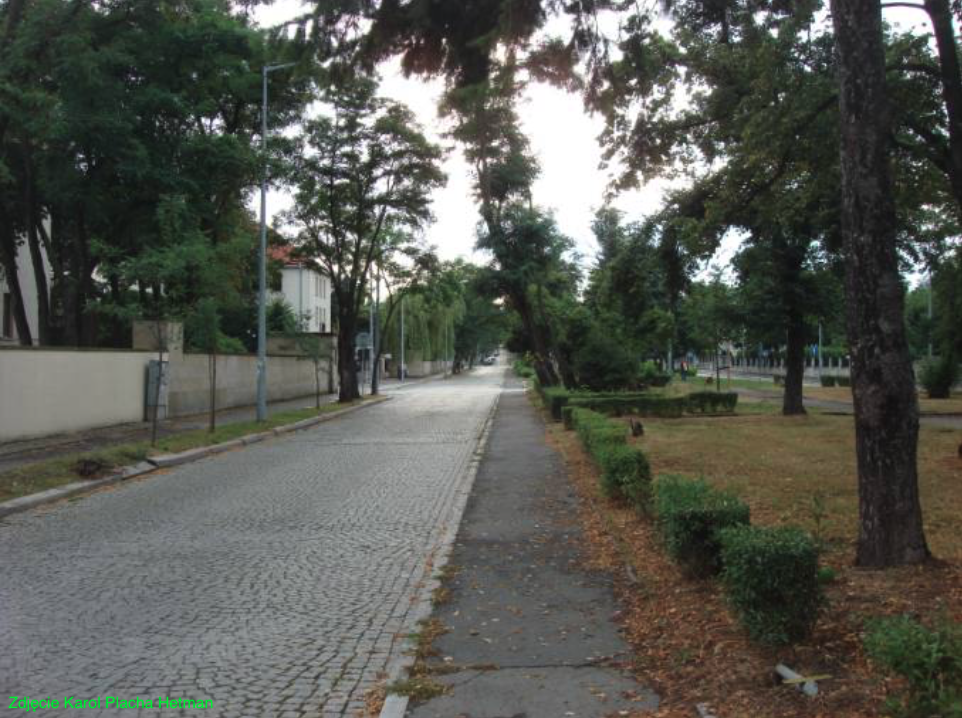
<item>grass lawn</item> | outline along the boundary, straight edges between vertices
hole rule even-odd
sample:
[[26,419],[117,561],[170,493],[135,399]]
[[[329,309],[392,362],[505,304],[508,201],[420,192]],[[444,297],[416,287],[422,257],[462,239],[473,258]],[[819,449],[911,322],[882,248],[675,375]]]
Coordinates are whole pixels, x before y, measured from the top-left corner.
[[[924,392],[919,392],[920,412],[928,414],[962,414],[962,394],[956,392],[948,399],[929,399]],[[851,387],[825,387],[804,385],[802,394],[808,398],[836,401],[852,404]],[[737,391],[741,389],[751,389],[781,394],[783,388],[769,381],[734,378],[728,381],[722,373],[721,387],[722,391]],[[705,382],[706,377],[699,377],[683,382],[677,379],[668,386],[670,390],[680,393],[703,390],[709,390],[713,387]]]
[[[814,414],[787,418],[776,413],[758,416],[746,415],[723,419],[645,420],[645,436],[636,440],[649,458],[654,472],[703,476],[712,483],[735,491],[751,505],[753,519],[761,523],[796,523],[821,536],[839,561],[850,559],[852,541],[857,532],[857,489],[853,421],[850,417]],[[925,425],[920,430],[919,453],[920,491],[930,547],[938,557],[962,562],[962,520],[958,514],[962,501],[962,462],[957,453],[962,431]]]
[[271,416],[263,424],[255,421],[228,424],[217,428],[213,433],[203,430],[192,431],[159,438],[155,448],[145,441],[124,444],[97,451],[71,454],[0,473],[0,502],[58,487],[79,480],[78,463],[84,460],[98,462],[103,468],[89,478],[93,479],[108,475],[116,468],[139,462],[151,455],[181,452],[190,449],[229,441],[250,434],[261,432],[316,416],[333,412],[369,400],[363,399],[348,405],[340,404],[326,404],[319,409],[310,408],[279,413]]
[[[858,512],[853,418],[812,412],[804,417],[781,417],[776,402],[740,402],[736,416],[644,419],[645,435],[631,440],[644,450],[655,474],[671,473],[701,476],[713,484],[736,491],[751,507],[753,524],[798,524],[819,535],[825,547],[821,562],[835,569],[835,578],[825,586],[827,604],[811,637],[791,647],[769,648],[752,643],[732,614],[718,581],[692,579],[670,560],[652,520],[627,505],[604,497],[599,487],[598,469],[584,451],[575,433],[549,422],[548,439],[563,455],[572,481],[582,500],[579,513],[586,540],[586,562],[611,574],[622,609],[615,617],[632,645],[638,679],[655,687],[663,701],[657,717],[691,716],[694,703],[706,702],[716,715],[743,718],[883,718],[885,697],[903,689],[901,682],[887,678],[867,659],[862,644],[866,620],[873,616],[910,613],[928,621],[942,615],[962,621],[962,471],[957,451],[962,431],[923,426],[919,450],[920,483],[928,542],[938,560],[924,566],[870,572],[853,567]],[[805,675],[829,675],[815,700],[772,680],[773,665],[782,661]],[[770,405],[766,413],[751,413],[760,405]]]

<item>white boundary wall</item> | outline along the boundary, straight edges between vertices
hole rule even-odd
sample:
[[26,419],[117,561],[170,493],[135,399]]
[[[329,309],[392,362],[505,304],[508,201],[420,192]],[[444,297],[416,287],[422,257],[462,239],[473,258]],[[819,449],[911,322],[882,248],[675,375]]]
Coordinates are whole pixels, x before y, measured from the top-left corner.
[[0,441],[80,430],[142,420],[144,413],[146,366],[152,354],[144,351],[54,350],[38,349],[0,349]]
[[[18,348],[0,348],[0,442],[142,421],[145,415],[146,378],[149,361],[157,357],[156,352],[140,350],[84,350],[57,348]],[[168,416],[175,417],[207,412],[209,399],[207,354],[170,354],[170,380],[168,396]],[[251,405],[256,402],[256,357],[249,355],[219,355],[217,362],[217,405],[221,409]],[[290,356],[268,356],[268,402],[313,395],[315,391],[314,366],[312,361]],[[320,376],[321,393],[328,393],[329,384],[327,362],[322,362]]]

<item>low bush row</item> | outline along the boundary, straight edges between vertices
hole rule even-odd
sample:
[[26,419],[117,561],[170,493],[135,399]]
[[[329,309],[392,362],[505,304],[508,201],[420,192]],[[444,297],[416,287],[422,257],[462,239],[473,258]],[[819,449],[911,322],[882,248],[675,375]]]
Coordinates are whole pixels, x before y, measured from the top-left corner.
[[734,412],[737,404],[739,395],[735,392],[721,392],[706,391],[702,392],[693,392],[685,397],[687,401],[686,411],[690,413],[711,413]]
[[686,409],[687,403],[685,397],[669,397],[639,394],[640,395],[610,396],[574,396],[569,398],[567,404],[574,407],[585,408],[608,415],[619,416],[630,414],[668,418],[676,418],[682,416]]
[[612,421],[603,415],[584,408],[568,407],[565,412],[565,425],[575,430],[588,453],[595,461],[601,470],[601,486],[606,496],[626,500],[636,507],[644,509],[648,503],[650,494],[651,474],[648,462],[642,451],[627,444],[626,427],[620,422]]
[[786,644],[805,638],[813,628],[823,602],[816,544],[808,534],[797,528],[751,526],[749,507],[732,494],[714,489],[704,481],[667,476],[656,479],[653,485],[653,504],[657,525],[670,555],[694,575],[705,576],[720,574],[728,600],[742,624],[753,639],[766,644]]
[[691,574],[698,576],[720,575],[728,601],[751,638],[765,644],[786,644],[805,638],[813,628],[823,603],[816,542],[805,532],[794,527],[752,527],[749,507],[733,493],[717,490],[704,481],[666,475],[652,482],[649,464],[641,450],[627,444],[627,426],[573,402],[561,410],[565,428],[576,430],[582,444],[601,469],[600,484],[605,495],[625,500],[654,517],[669,554]]
[[570,405],[593,410],[604,414],[617,416],[632,414],[648,417],[677,418],[686,413],[699,414],[730,413],[734,411],[738,401],[738,393],[704,392],[695,392],[685,396],[671,397],[652,394],[596,395],[570,395],[563,400],[555,400],[563,406]]
[[659,529],[670,555],[693,575],[704,577],[716,574],[721,568],[721,555],[720,533],[723,528],[749,524],[749,507],[732,494],[715,490],[704,481],[665,476],[658,479],[654,486],[654,511]]

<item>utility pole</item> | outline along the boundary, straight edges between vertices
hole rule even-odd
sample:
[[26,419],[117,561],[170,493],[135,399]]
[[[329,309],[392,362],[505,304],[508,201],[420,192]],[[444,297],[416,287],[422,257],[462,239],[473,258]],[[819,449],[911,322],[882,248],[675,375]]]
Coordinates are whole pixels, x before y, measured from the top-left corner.
[[266,200],[268,179],[267,148],[268,124],[267,116],[268,108],[268,76],[270,72],[291,67],[295,64],[292,63],[271,66],[265,65],[262,69],[262,126],[261,147],[264,163],[261,186],[259,259],[258,264],[258,343],[257,366],[257,398],[256,415],[257,421],[265,421],[267,417],[267,375],[266,346],[267,340],[266,319]]
[[930,268],[929,273],[929,325],[928,329],[929,339],[929,359],[932,359],[932,271]]
[[405,337],[404,312],[404,297],[402,293],[400,300],[400,355],[399,380],[403,383],[405,379]]
[[373,383],[373,351],[374,329],[374,319],[373,292],[369,291],[369,301],[370,305],[369,312],[369,324],[368,341],[367,360],[366,364],[368,372],[365,377],[365,384],[369,380]]
[[380,377],[379,373],[380,363],[379,359],[380,337],[379,311],[380,293],[380,274],[378,270],[376,277],[375,301],[374,306],[374,321],[373,328],[375,333],[372,337],[372,362],[373,360],[371,391],[372,395],[378,394],[379,390],[379,381]]

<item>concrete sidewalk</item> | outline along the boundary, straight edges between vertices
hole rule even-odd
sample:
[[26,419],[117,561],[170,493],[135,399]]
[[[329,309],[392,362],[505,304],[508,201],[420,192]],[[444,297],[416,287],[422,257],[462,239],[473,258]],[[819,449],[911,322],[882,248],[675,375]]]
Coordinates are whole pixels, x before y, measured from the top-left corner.
[[609,578],[580,567],[582,536],[577,517],[577,499],[558,454],[546,445],[544,424],[527,401],[517,380],[510,380],[497,409],[489,441],[449,564],[460,569],[448,583],[451,599],[435,611],[434,617],[451,630],[433,643],[439,654],[431,663],[442,669],[434,679],[450,688],[446,694],[407,710],[413,718],[485,718],[521,716],[527,718],[598,717],[653,708],[658,700],[630,675],[631,651],[611,619],[617,609]]

